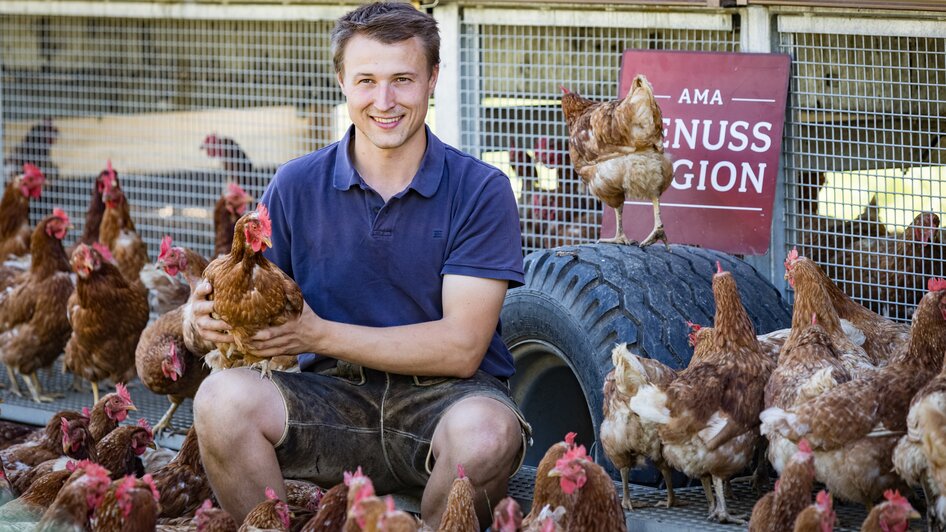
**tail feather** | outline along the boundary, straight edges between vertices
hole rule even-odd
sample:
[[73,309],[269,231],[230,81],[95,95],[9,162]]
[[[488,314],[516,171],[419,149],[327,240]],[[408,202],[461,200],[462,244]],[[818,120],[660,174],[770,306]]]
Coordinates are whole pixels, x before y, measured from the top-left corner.
[[627,395],[632,396],[636,394],[640,387],[648,383],[646,370],[636,355],[628,350],[625,342],[617,345],[612,349],[612,361],[615,368],[615,382],[621,392]]
[[826,367],[818,371],[808,379],[799,387],[796,402],[798,404],[809,400],[815,398],[838,385],[837,381],[833,376],[831,367]]
[[928,396],[916,405],[918,430],[922,435],[921,439],[923,453],[926,457],[931,475],[941,494],[941,502],[946,493],[946,394],[938,393]]
[[768,436],[774,434],[779,434],[795,442],[796,442],[810,430],[805,424],[800,423],[796,415],[777,407],[773,407],[765,410],[760,414],[761,425],[760,430],[762,434]]
[[641,387],[636,395],[633,396],[630,402],[630,406],[632,411],[639,415],[641,419],[655,423],[665,424],[670,421],[670,412],[666,405],[666,396],[662,391],[655,387],[649,384]]

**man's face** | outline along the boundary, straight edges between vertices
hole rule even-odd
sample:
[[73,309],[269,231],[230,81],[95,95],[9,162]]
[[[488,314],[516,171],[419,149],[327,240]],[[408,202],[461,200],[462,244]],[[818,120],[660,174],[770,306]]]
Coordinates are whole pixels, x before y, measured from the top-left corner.
[[416,37],[398,43],[388,44],[360,35],[355,35],[346,44],[343,59],[343,71],[338,74],[339,82],[345,95],[350,116],[356,128],[371,144],[381,149],[395,149],[424,135],[423,125],[426,116],[429,98],[432,94],[437,81],[438,67],[429,68],[421,41]]

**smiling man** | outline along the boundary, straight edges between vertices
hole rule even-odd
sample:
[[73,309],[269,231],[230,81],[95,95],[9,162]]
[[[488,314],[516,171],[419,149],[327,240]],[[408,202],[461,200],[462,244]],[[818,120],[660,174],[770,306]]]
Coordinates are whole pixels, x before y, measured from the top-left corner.
[[[339,142],[282,165],[262,198],[272,216],[272,249],[265,254],[300,285],[307,305],[298,320],[258,332],[251,345],[261,357],[300,353],[301,373],[274,373],[271,381],[246,368],[224,370],[205,380],[193,404],[202,458],[220,504],[238,519],[246,515],[272,485],[283,496],[283,477],[307,479],[327,487],[341,481],[344,471],[362,467],[379,493],[423,490],[422,519],[435,528],[440,521],[458,464],[462,464],[475,487],[480,524],[490,524],[488,502],[499,502],[524,453],[530,430],[509,394],[508,381],[514,370],[512,358],[499,333],[499,314],[507,288],[523,282],[518,212],[508,178],[497,169],[444,144],[423,124],[439,73],[439,36],[435,20],[405,3],[376,3],[360,7],[339,19],[331,35],[335,67],[353,125]],[[231,342],[227,324],[212,318],[211,286],[205,283],[195,291],[192,319],[204,340]]]

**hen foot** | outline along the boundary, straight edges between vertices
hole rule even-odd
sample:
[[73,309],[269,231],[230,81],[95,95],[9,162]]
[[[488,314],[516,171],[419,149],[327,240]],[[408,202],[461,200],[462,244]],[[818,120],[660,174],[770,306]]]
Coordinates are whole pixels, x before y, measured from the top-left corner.
[[670,246],[662,224],[655,227],[650,234],[639,246],[643,248],[655,243],[659,240],[663,242],[667,250],[670,251]]
[[599,243],[609,243],[625,245],[636,245],[637,241],[632,240],[628,238],[623,233],[611,238],[602,238],[597,241]]

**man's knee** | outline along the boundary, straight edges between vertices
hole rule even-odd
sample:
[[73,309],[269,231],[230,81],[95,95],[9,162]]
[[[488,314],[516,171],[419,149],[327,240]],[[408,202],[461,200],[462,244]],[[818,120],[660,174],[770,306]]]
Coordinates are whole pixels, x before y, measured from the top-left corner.
[[443,420],[444,449],[461,450],[467,460],[501,469],[511,468],[522,451],[522,430],[518,418],[508,407],[493,399],[478,399],[475,403],[458,405],[447,414]]
[[226,433],[228,429],[245,430],[246,426],[260,425],[264,412],[268,418],[273,408],[273,383],[259,379],[258,374],[242,369],[229,369],[212,374],[203,381],[195,395],[193,408],[194,422],[199,435],[201,432]]

